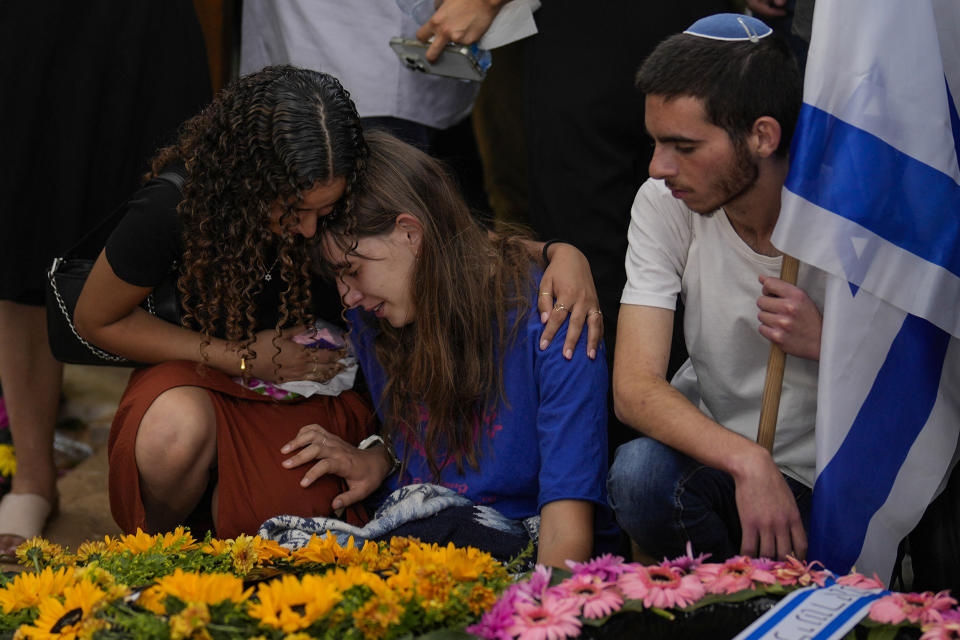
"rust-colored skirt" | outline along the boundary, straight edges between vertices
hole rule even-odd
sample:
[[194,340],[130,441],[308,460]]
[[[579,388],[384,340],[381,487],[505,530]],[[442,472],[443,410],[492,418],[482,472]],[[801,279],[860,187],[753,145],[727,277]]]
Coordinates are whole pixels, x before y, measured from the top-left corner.
[[[187,361],[170,361],[136,371],[132,374],[113,421],[108,443],[110,504],[113,517],[123,531],[130,533],[144,527],[145,517],[134,450],[136,437],[143,415],[160,394],[169,389],[181,386],[203,387],[207,390],[216,413],[217,427],[217,466],[213,473],[217,488],[216,536],[230,539],[242,533],[255,534],[264,520],[277,515],[288,514],[307,517],[330,516],[332,498],[346,489],[340,477],[325,476],[304,489],[299,483],[308,466],[285,470],[280,463],[290,456],[280,454],[280,447],[294,437],[302,426],[315,422],[350,443],[357,444],[374,430],[374,415],[368,402],[356,392],[347,391],[336,397],[316,396],[297,402],[280,402],[242,387],[222,372]],[[342,517],[354,524],[363,524],[364,514],[349,509]],[[211,522],[201,514],[199,522]]]

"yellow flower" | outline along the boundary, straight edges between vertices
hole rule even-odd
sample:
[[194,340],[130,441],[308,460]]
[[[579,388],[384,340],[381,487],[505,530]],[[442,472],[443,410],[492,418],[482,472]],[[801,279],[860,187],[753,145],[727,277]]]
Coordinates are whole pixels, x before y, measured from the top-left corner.
[[26,541],[17,547],[16,556],[19,563],[24,566],[33,566],[35,562],[41,564],[48,564],[56,558],[64,555],[63,546],[52,543],[40,537],[34,537]]
[[192,602],[177,614],[170,617],[169,622],[170,635],[172,640],[181,640],[189,638],[200,638],[206,639],[211,638],[205,627],[210,622],[211,618],[207,605],[201,602]]
[[63,567],[55,572],[49,567],[38,573],[20,573],[0,591],[0,602],[3,606],[4,613],[9,613],[22,609],[35,607],[48,596],[61,596],[67,587],[73,584],[75,579],[73,567]]
[[258,602],[250,602],[247,613],[264,625],[290,633],[307,628],[331,609],[340,601],[341,596],[335,586],[323,576],[306,575],[301,582],[295,576],[285,575],[281,578],[260,584],[257,591]]
[[419,566],[441,567],[450,574],[452,578],[458,581],[469,581],[478,579],[485,566],[493,561],[490,555],[473,547],[459,548],[450,543],[445,547],[440,547],[436,545],[411,545],[404,555],[404,560]]
[[402,555],[411,544],[419,544],[418,539],[407,537],[391,537],[389,544],[389,550],[390,554],[399,557]]
[[261,567],[265,563],[274,559],[289,556],[289,551],[272,540],[265,540],[257,536],[240,535],[233,541],[232,552],[234,569],[242,575],[246,575],[255,567]]
[[[328,534],[322,538],[313,535],[305,546],[292,552],[291,556],[295,564],[309,563],[326,564],[334,564],[341,549],[334,536]],[[351,536],[350,543],[352,547],[353,541]]]
[[78,562],[85,563],[90,561],[97,556],[102,556],[108,553],[110,549],[109,537],[105,537],[104,541],[85,541],[77,548],[77,558]]
[[166,613],[164,603],[166,596],[172,596],[187,604],[200,603],[207,605],[214,605],[227,600],[236,603],[244,602],[252,593],[252,588],[244,591],[242,580],[232,575],[215,573],[209,574],[186,572],[178,568],[174,573],[160,578],[157,583],[144,591],[138,601],[140,605],[158,614]]
[[284,558],[290,555],[289,551],[272,540],[265,540],[258,536],[250,536],[242,534],[235,539],[229,540],[212,539],[201,548],[201,552],[218,556],[231,554],[235,571],[239,574],[244,575],[250,574],[254,568],[261,567],[277,558]]
[[138,527],[136,533],[131,535],[124,535],[119,539],[118,543],[121,550],[128,550],[135,554],[145,553],[153,549],[157,541],[157,538],[144,532]]
[[181,526],[177,526],[173,532],[164,533],[160,540],[162,550],[173,550],[184,551],[198,548],[199,544],[188,530]]
[[114,600],[129,595],[130,589],[125,585],[116,581],[112,574],[96,565],[90,565],[76,570],[75,576],[75,580],[85,580],[93,583],[106,592],[108,600]]
[[190,533],[186,531],[184,527],[178,526],[174,531],[154,536],[145,533],[139,527],[135,534],[122,536],[118,544],[119,550],[128,550],[135,554],[140,554],[155,551],[184,551],[197,548],[199,545]]
[[212,555],[225,555],[231,552],[232,540],[212,539],[201,548],[202,552]]
[[14,453],[14,449],[12,445],[2,444],[4,445],[0,445],[0,475],[11,477],[16,474],[16,458]]
[[471,612],[478,616],[491,608],[495,603],[497,599],[497,594],[491,589],[481,584],[474,584],[470,590],[466,600],[468,606]]
[[256,566],[258,558],[257,550],[253,542],[253,537],[246,535],[240,535],[234,541],[231,551],[234,570],[241,575],[247,575]]
[[312,640],[312,636],[306,633],[300,632],[285,635],[283,640]]
[[404,612],[404,608],[398,596],[393,592],[386,590],[381,593],[373,596],[356,611],[353,615],[354,626],[363,634],[365,638],[376,640],[385,636],[391,626],[399,622]]
[[17,637],[38,639],[57,638],[61,640],[74,640],[79,636],[88,636],[90,627],[101,627],[102,623],[93,619],[92,614],[105,597],[105,593],[95,585],[89,582],[83,581],[64,589],[62,603],[56,596],[48,596],[40,603],[37,618],[32,625],[24,625],[17,631]]
[[355,565],[361,565],[373,571],[378,571],[387,569],[392,565],[394,558],[387,554],[381,552],[380,547],[376,542],[366,541],[361,549],[357,549],[353,536],[349,538],[346,546],[341,546],[333,535],[328,534],[322,538],[312,536],[308,544],[299,549],[289,553],[295,564],[311,563],[322,564],[335,564],[343,567]]
[[393,590],[406,599],[413,598],[415,587],[420,578],[419,573],[412,567],[408,565],[401,565],[394,574],[386,578],[386,584]]
[[271,561],[278,558],[286,558],[290,556],[290,550],[282,546],[274,540],[266,540],[256,536],[254,539],[257,545],[258,553],[262,561],[267,560]]
[[355,566],[340,568],[330,571],[323,575],[323,579],[335,588],[338,592],[342,592],[356,586],[366,586],[376,593],[385,590],[389,590],[389,588],[381,577],[362,568]]

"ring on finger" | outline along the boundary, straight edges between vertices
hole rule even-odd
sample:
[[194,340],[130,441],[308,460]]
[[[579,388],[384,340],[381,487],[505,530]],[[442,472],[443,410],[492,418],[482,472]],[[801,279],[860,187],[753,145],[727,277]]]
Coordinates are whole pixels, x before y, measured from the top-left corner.
[[325,445],[326,441],[326,437],[324,436],[321,441],[320,446],[322,449]]
[[602,311],[598,309],[588,311],[587,315],[588,319],[591,315],[596,315],[602,317]]
[[554,312],[567,311],[568,307],[563,304],[558,303],[553,309]]
[[546,291],[541,291],[540,294],[542,296],[547,296],[552,298],[553,296],[554,295],[550,292]]

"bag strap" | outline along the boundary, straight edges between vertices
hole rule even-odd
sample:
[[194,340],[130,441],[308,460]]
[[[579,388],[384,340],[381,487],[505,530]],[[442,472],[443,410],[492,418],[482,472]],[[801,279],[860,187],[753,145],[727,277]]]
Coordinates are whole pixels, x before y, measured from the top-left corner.
[[[117,207],[63,254],[63,258],[88,257],[95,257],[104,246],[109,232],[104,233],[105,230],[112,230],[120,221],[127,211],[131,198],[127,199]],[[147,184],[160,180],[173,185],[180,193],[182,198],[183,186],[186,179],[185,170],[178,167],[165,170],[150,180]],[[88,245],[93,240],[100,240],[94,248],[95,254],[91,256],[83,256],[84,249],[89,249]]]

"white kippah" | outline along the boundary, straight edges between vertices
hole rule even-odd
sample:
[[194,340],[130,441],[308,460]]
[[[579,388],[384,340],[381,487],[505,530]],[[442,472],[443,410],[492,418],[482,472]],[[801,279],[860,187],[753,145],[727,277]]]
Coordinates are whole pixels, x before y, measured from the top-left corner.
[[710,16],[700,19],[682,33],[710,39],[725,41],[750,41],[755,43],[774,32],[770,27],[758,19],[751,16],[731,13],[724,13]]

